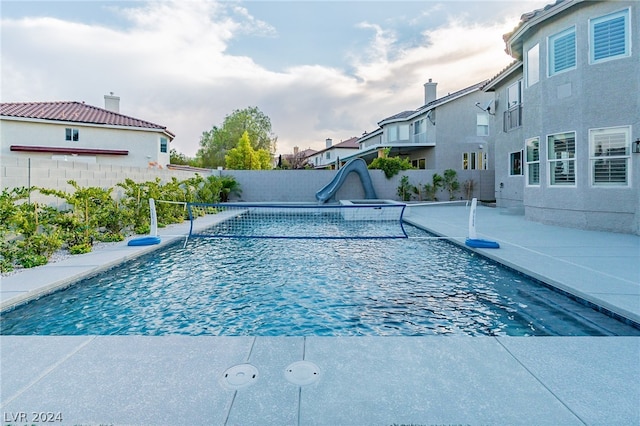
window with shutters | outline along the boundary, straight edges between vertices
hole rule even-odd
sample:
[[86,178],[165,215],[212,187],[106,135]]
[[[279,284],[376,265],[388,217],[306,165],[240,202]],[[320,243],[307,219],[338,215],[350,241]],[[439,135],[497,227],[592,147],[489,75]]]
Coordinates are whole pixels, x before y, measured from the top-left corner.
[[630,49],[629,9],[589,20],[590,42],[590,62],[595,63],[630,56]]
[[589,134],[589,139],[591,180],[592,186],[629,186],[630,144],[630,127],[616,127],[614,128],[590,129]]
[[548,62],[548,75],[551,76],[561,72],[573,69],[576,67],[576,32],[575,27],[572,27],[562,32],[549,37],[548,42],[549,61]]
[[540,167],[539,144],[539,137],[525,140],[525,149],[526,153],[525,158],[527,185],[532,186],[540,186]]
[[576,182],[576,165],[575,132],[568,132],[559,134],[551,135],[547,136],[547,153],[549,176],[549,185],[554,186],[575,186]]

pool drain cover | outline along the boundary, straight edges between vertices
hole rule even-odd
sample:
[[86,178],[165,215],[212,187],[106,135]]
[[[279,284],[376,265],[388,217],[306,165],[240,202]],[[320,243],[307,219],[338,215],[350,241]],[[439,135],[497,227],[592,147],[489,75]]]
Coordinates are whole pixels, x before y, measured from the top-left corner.
[[314,383],[320,379],[320,370],[316,364],[308,361],[299,361],[291,364],[285,369],[285,377],[290,382],[297,385],[306,385]]
[[226,387],[232,389],[240,389],[251,385],[257,381],[258,377],[258,371],[256,367],[250,364],[240,364],[231,367],[225,371],[221,379],[222,384]]

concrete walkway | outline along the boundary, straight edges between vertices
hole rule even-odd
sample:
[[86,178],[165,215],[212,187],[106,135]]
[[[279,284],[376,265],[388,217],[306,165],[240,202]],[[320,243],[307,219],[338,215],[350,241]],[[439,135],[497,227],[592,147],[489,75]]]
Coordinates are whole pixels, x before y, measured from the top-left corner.
[[[50,424],[219,425],[392,425],[396,424],[433,425],[531,425],[640,425],[640,337],[290,337],[0,336],[0,405],[4,424],[40,424],[33,413],[52,412]],[[477,218],[478,236],[500,242],[499,250],[481,250],[488,256],[635,321],[640,317],[640,237],[560,228],[525,221],[522,216],[501,215],[499,209],[479,208]],[[67,284],[83,274],[95,272],[149,249],[119,246],[103,252],[80,256],[4,279],[0,285],[1,301],[5,307],[40,293],[42,288]],[[450,207],[409,207],[406,218],[436,233],[465,241],[468,213],[464,206]],[[185,233],[180,226],[162,231],[175,235]]]

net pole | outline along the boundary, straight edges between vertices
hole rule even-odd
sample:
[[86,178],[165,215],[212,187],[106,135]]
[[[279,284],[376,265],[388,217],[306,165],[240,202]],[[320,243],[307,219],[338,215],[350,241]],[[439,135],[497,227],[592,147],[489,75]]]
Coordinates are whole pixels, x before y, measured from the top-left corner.
[[150,212],[150,236],[157,237],[158,231],[157,218],[157,214],[155,206],[155,201],[153,198],[149,198]]

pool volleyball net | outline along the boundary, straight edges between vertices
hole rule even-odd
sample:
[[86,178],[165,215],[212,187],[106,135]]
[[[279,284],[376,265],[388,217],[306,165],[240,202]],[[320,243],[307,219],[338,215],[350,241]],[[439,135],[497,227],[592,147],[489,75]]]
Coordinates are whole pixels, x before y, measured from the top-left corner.
[[[230,203],[209,204],[203,203],[187,203],[188,216],[191,222],[189,237],[220,238],[279,238],[302,239],[366,239],[389,238],[408,238],[402,223],[405,204],[378,204],[361,202],[355,203],[332,205],[304,204],[264,204]],[[214,224],[206,229],[197,229],[197,219],[206,215],[208,221],[213,220]]]

